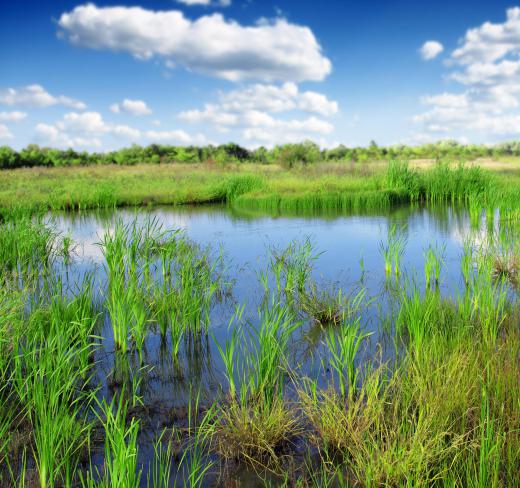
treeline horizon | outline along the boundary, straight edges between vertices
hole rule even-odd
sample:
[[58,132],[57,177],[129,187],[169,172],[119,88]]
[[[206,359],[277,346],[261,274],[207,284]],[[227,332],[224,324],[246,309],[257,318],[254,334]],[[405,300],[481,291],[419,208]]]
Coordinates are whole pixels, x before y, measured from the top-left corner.
[[0,146],[0,169],[42,166],[49,167],[100,165],[125,165],[181,163],[237,163],[280,164],[285,167],[291,167],[298,164],[310,164],[322,162],[361,162],[377,160],[403,159],[468,160],[485,157],[497,157],[520,156],[520,141],[504,142],[494,145],[461,144],[451,139],[437,142],[414,146],[404,145],[380,146],[373,141],[367,147],[348,147],[342,144],[330,149],[322,149],[316,143],[309,141],[274,146],[270,149],[262,147],[251,150],[234,143],[230,143],[214,146],[183,146],[152,144],[147,146],[134,145],[117,150],[104,152],[77,151],[73,149],[58,149],[31,144],[18,151],[8,146]]

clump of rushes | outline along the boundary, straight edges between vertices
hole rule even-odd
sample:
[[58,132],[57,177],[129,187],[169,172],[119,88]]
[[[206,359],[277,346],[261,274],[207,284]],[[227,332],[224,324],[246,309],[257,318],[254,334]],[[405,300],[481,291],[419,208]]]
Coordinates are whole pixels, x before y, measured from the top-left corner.
[[180,459],[177,474],[175,478],[175,486],[180,486],[179,475],[182,479],[183,487],[198,488],[202,487],[206,475],[215,463],[209,456],[210,452],[211,441],[214,434],[214,427],[216,420],[217,408],[214,404],[200,415],[200,395],[198,394],[193,398],[190,394],[190,399],[188,405],[188,432],[190,435],[190,439]]
[[361,320],[359,317],[354,320],[342,323],[338,330],[333,329],[329,329],[326,341],[330,355],[329,362],[331,370],[335,372],[337,379],[340,393],[343,398],[347,398],[347,392],[350,399],[355,394],[358,380],[358,370],[355,364],[355,361],[363,341],[372,334],[361,332]]
[[520,254],[516,251],[507,249],[502,251],[498,250],[492,253],[493,267],[493,277],[497,280],[503,279],[508,281],[513,287],[518,287],[519,282],[520,264]]
[[151,466],[148,472],[147,481],[147,486],[151,488],[168,488],[171,486],[172,474],[172,467],[174,454],[171,441],[165,440],[166,436],[166,430],[163,430],[154,443],[154,454]]
[[[308,237],[302,244],[297,241],[291,242],[285,249],[281,250],[271,249],[271,259],[269,267],[275,279],[276,286],[278,297],[284,292],[290,295],[304,290],[310,278],[314,261],[319,258],[319,254],[315,253],[311,242]],[[269,290],[269,285],[265,283],[267,293]]]
[[214,258],[211,254],[211,248],[202,249],[180,232],[174,232],[170,237],[154,247],[154,251],[160,256],[162,283],[154,291],[154,306],[161,336],[165,341],[168,329],[170,333],[172,352],[174,359],[178,356],[183,337],[199,337],[207,332],[212,301],[216,294],[223,289],[223,258],[221,254]]
[[465,241],[464,243],[462,256],[461,257],[461,270],[465,286],[468,286],[470,282],[473,265],[473,250],[471,245],[469,241]]
[[[453,324],[453,318],[455,314],[453,307],[449,301],[443,301],[439,293],[426,293],[423,297],[418,288],[414,286],[410,293],[405,289],[402,293],[400,299],[400,308],[395,321],[395,328],[396,334],[399,339],[403,338],[407,339],[407,344],[416,351],[420,351],[425,343],[433,334],[438,333],[448,334]],[[460,324],[461,329],[465,324]]]
[[346,296],[341,289],[336,292],[331,292],[328,290],[318,290],[317,285],[311,281],[307,288],[300,291],[298,295],[298,303],[303,313],[313,321],[321,326],[332,325],[338,325],[358,311],[362,305],[366,295],[366,290],[363,288]]
[[139,486],[142,473],[138,466],[138,452],[137,439],[139,428],[139,421],[132,417],[127,426],[127,417],[128,405],[123,391],[118,397],[114,397],[111,403],[107,403],[105,399],[98,403],[99,411],[96,411],[96,415],[104,428],[105,435],[104,458],[103,469],[94,476],[92,467],[86,476],[81,476],[82,485],[86,488],[108,488],[112,487],[135,488]]
[[396,276],[400,276],[400,265],[402,256],[406,246],[406,238],[403,232],[405,229],[398,230],[397,226],[394,224],[388,228],[388,236],[386,245],[382,240],[380,244],[380,250],[385,262],[385,274],[389,277],[394,271]]
[[[511,457],[520,454],[520,440],[517,433],[520,417],[511,410],[520,397],[520,387],[510,382],[519,374],[508,369],[518,351],[518,330],[511,329],[499,348],[489,347],[477,338],[468,340],[467,335],[445,337],[436,334],[424,343],[421,353],[412,350],[392,372],[382,366],[367,373],[357,395],[347,402],[333,387],[320,392],[315,379],[308,379],[301,392],[303,410],[314,428],[313,442],[327,459],[339,459],[347,472],[371,486],[403,486],[416,485],[429,486],[441,480],[454,486],[508,486],[520,472]],[[493,395],[482,395],[483,388],[487,388],[493,385]],[[506,369],[493,367],[503,360]]]
[[4,272],[18,273],[26,277],[30,275],[37,275],[40,270],[48,263],[52,255],[57,236],[50,228],[45,225],[41,219],[33,219],[29,216],[23,216],[15,220],[8,220],[4,222],[0,222],[0,273]]
[[428,288],[439,285],[441,269],[444,261],[445,245],[440,249],[437,248],[430,245],[427,249],[424,254],[425,260],[424,269],[426,285]]
[[[93,391],[85,388],[90,378],[92,365],[87,359],[95,347],[91,337],[85,335],[90,333],[95,321],[86,315],[85,303],[81,297],[67,301],[60,295],[50,297],[50,306],[43,303],[32,312],[15,356],[12,382],[17,399],[32,427],[33,447],[33,457],[38,473],[39,483],[41,487],[61,485],[69,486],[73,483],[80,450],[88,443],[90,427],[86,413],[92,400]],[[76,323],[71,321],[72,316],[77,319]]]
[[105,260],[105,265],[108,281],[108,287],[105,305],[109,315],[112,328],[115,348],[123,353],[127,352],[129,346],[128,341],[130,336],[141,357],[147,330],[148,306],[146,300],[146,280],[149,276],[154,244],[161,239],[163,232],[157,221],[152,219],[140,225],[135,220],[126,226],[121,220],[117,220],[112,231],[106,232],[100,244]]
[[232,334],[225,347],[218,346],[226,368],[226,375],[229,386],[227,403],[218,406],[218,420],[214,427],[215,449],[225,459],[242,459],[254,465],[273,464],[277,459],[277,449],[292,438],[299,429],[294,413],[286,404],[283,394],[287,358],[289,353],[289,338],[299,324],[293,322],[288,308],[273,300],[268,306],[264,306],[259,312],[259,324],[257,328],[251,326],[247,333],[242,329]]

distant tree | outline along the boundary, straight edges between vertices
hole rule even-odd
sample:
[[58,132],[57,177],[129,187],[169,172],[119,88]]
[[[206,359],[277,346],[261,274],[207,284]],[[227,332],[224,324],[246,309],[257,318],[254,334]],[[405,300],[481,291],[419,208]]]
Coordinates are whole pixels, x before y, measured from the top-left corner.
[[14,150],[7,146],[0,146],[0,167],[5,169],[18,167],[20,163],[19,164],[20,159],[18,153]]

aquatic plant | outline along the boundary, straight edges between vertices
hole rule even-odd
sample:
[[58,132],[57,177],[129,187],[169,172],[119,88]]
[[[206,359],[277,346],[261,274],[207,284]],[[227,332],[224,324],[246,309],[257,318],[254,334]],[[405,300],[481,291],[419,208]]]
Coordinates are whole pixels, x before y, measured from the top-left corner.
[[358,354],[363,341],[372,334],[361,331],[361,320],[359,317],[349,321],[344,321],[338,329],[329,329],[326,338],[327,347],[330,353],[329,361],[331,370],[335,372],[338,382],[340,394],[345,398],[355,395],[358,379],[359,372],[355,363]]
[[430,244],[424,253],[425,260],[424,269],[425,279],[427,287],[437,286],[439,285],[441,269],[444,261],[445,245],[444,245],[439,249],[431,245]]
[[105,434],[104,451],[104,461],[102,470],[91,469],[85,477],[81,476],[82,485],[87,488],[107,488],[116,486],[127,488],[134,488],[139,486],[142,473],[138,466],[138,452],[137,439],[139,428],[139,422],[135,417],[131,418],[129,425],[126,425],[128,407],[125,395],[121,394],[109,403],[104,399],[97,403],[100,411],[96,411],[96,416],[103,426]]
[[[262,461],[271,462],[277,459],[275,448],[293,436],[298,431],[296,418],[283,399],[283,391],[289,340],[292,333],[300,324],[293,322],[289,309],[279,304],[273,298],[272,302],[259,310],[259,323],[258,328],[251,327],[247,332],[242,329],[238,332],[234,332],[224,348],[217,346],[225,365],[229,391],[227,403],[218,407],[218,421],[215,426],[216,451],[225,458],[239,457],[254,464]],[[236,315],[236,320],[240,319],[241,315],[240,310]]]
[[404,234],[404,228],[398,229],[397,224],[392,224],[388,230],[388,235],[386,245],[382,240],[380,244],[380,251],[384,258],[385,264],[385,273],[388,277],[394,271],[397,277],[400,273],[400,265],[402,256],[406,246],[406,238]]

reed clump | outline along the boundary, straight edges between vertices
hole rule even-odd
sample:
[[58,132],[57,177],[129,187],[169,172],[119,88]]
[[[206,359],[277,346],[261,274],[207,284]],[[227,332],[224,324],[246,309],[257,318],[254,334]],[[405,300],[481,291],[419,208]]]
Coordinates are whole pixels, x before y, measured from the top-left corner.
[[[300,430],[295,413],[284,398],[285,378],[288,370],[289,338],[299,324],[293,322],[289,309],[274,300],[259,311],[259,326],[233,333],[231,338],[224,347],[218,346],[226,371],[226,376],[229,387],[226,403],[218,407],[218,421],[214,427],[217,452],[225,459],[241,459],[255,465],[275,465],[278,460],[280,449],[294,438]],[[235,317],[239,320],[241,316],[240,310]]]

